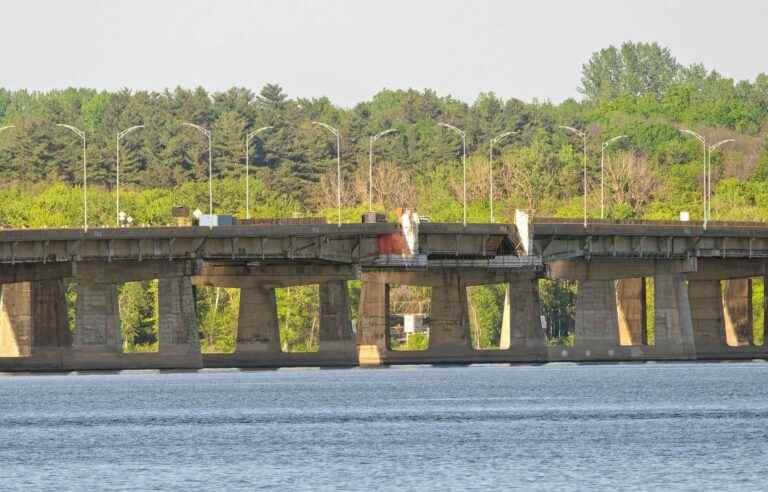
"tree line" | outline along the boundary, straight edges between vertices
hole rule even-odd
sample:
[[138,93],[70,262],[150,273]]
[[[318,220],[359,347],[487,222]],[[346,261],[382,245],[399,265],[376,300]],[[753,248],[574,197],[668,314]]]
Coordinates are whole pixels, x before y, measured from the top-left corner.
[[[338,107],[329,98],[291,98],[276,84],[267,84],[257,92],[245,87],[210,93],[202,88],[158,91],[71,89],[42,92],[0,90],[0,126],[16,125],[0,134],[0,227],[60,227],[81,225],[81,143],[73,134],[55,125],[63,122],[85,130],[88,141],[89,212],[94,226],[114,222],[115,134],[138,123],[145,127],[130,134],[121,143],[121,182],[126,185],[121,200],[138,225],[172,224],[171,206],[207,209],[207,139],[181,123],[192,122],[212,130],[215,208],[219,212],[244,216],[245,135],[256,128],[273,126],[252,141],[252,217],[315,215],[336,219],[336,139],[310,122],[323,121],[341,130],[344,222],[358,221],[368,206],[368,155],[370,136],[393,127],[396,131],[376,141],[373,195],[374,209],[390,213],[396,206],[410,206],[437,221],[460,221],[462,191],[461,138],[436,124],[446,122],[466,131],[469,221],[485,222],[489,216],[488,142],[501,132],[516,132],[495,147],[494,207],[498,220],[510,220],[514,208],[530,209],[533,214],[580,218],[582,210],[581,142],[558,126],[569,125],[588,133],[588,204],[590,217],[599,216],[600,144],[612,136],[627,135],[607,150],[604,174],[609,219],[674,219],[685,209],[694,219],[702,217],[702,144],[679,131],[687,127],[714,139],[735,138],[736,142],[713,154],[713,219],[764,220],[768,211],[768,150],[764,138],[768,123],[768,75],[760,74],[752,81],[736,81],[697,64],[683,67],[668,49],[653,43],[628,43],[594,52],[582,67],[581,98],[561,102],[505,100],[487,91],[470,104],[429,90],[384,90],[351,108]],[[573,291],[554,286],[546,293],[548,316],[567,311]],[[484,328],[476,333],[484,345],[496,343],[498,319],[479,313]],[[231,310],[229,318],[208,314],[211,328],[234,316],[236,293],[219,298],[219,308]],[[149,307],[151,294],[131,293]],[[499,293],[488,293],[484,302],[498,304]],[[302,334],[291,344],[313,345]],[[153,319],[146,308],[138,318]],[[207,307],[216,298],[202,295]]]

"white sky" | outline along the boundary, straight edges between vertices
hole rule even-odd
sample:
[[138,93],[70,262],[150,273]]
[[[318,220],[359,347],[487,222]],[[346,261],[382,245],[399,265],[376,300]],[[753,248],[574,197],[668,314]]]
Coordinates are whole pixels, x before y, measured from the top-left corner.
[[383,88],[430,88],[472,102],[480,92],[493,91],[502,97],[558,101],[578,95],[581,65],[596,50],[628,40],[655,41],[669,47],[681,63],[699,62],[735,79],[753,79],[759,72],[767,72],[768,2],[764,0],[707,1],[661,0],[604,1],[506,0],[258,0],[67,0],[16,0],[4,2],[0,14],[0,87],[31,90],[83,86],[109,90],[124,87],[153,90],[201,85],[213,91],[240,85],[256,90],[269,81],[280,84],[291,97],[329,96],[334,103],[349,107],[368,98]]

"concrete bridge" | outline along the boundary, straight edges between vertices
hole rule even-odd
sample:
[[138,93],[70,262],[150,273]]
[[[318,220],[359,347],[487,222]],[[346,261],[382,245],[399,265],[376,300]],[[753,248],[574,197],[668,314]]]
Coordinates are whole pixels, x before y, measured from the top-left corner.
[[[324,366],[436,363],[729,359],[768,358],[768,347],[755,345],[752,336],[752,286],[755,279],[768,276],[768,226],[757,223],[709,223],[707,229],[695,222],[590,223],[553,219],[532,219],[518,212],[515,224],[421,224],[406,242],[401,224],[373,223],[334,225],[258,225],[70,230],[0,230],[0,371],[159,368]],[[274,290],[278,287],[319,284],[320,351],[292,354],[281,351]],[[117,291],[120,283],[157,279],[159,287],[159,351],[155,353],[123,353]],[[201,354],[194,298],[196,285],[242,289],[235,353]],[[431,286],[430,345],[424,351],[399,351],[390,346],[390,289],[391,285]],[[548,346],[540,315],[538,284],[542,278],[576,281],[575,343],[572,347]],[[467,287],[501,283],[507,286],[500,346],[497,350],[476,350],[470,345]],[[357,327],[352,327],[346,281],[363,280]],[[76,284],[75,329],[70,332],[64,282]],[[391,244],[410,244],[406,250],[391,249]]]

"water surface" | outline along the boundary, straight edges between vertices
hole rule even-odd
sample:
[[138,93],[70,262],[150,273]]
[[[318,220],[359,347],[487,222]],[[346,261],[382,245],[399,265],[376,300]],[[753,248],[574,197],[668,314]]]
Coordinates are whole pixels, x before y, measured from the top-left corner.
[[768,363],[672,364],[507,366],[324,370],[236,371],[185,373],[127,372],[115,374],[0,376],[0,482],[3,490],[181,490],[218,488],[232,490],[586,490],[723,490],[765,490],[768,464]]

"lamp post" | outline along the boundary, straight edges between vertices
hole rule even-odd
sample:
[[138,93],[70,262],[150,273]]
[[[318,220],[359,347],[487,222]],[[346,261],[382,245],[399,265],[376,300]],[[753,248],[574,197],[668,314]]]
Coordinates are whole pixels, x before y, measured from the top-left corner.
[[246,162],[246,219],[250,219],[250,203],[249,180],[249,148],[251,140],[260,133],[264,131],[269,130],[273,128],[272,126],[266,126],[250,132],[246,136],[245,146]]
[[136,130],[144,128],[144,125],[136,125],[119,132],[116,135],[116,221],[117,227],[120,227],[120,203],[119,199],[120,177],[120,142],[123,137]]
[[466,226],[467,220],[467,208],[466,185],[466,132],[452,125],[445,123],[437,123],[441,126],[449,129],[454,131],[460,135],[462,140],[462,157],[463,179],[463,225]]
[[709,217],[709,208],[708,203],[709,195],[708,191],[709,187],[709,181],[707,165],[708,163],[708,148],[705,137],[693,131],[686,129],[681,129],[680,132],[693,136],[703,144],[703,171],[704,175],[703,180],[703,228],[706,230]]
[[340,154],[340,130],[325,123],[316,121],[312,121],[313,126],[314,125],[320,126],[324,128],[336,137],[337,159],[337,197],[338,219],[338,226],[341,227],[341,168],[340,161],[341,163]]
[[626,135],[620,135],[612,138],[602,143],[601,148],[601,219],[605,218],[605,197],[604,174],[604,156],[606,148],[613,142],[621,139],[626,138]]
[[494,223],[494,218],[493,199],[494,193],[493,182],[493,150],[494,144],[501,142],[502,140],[511,135],[517,133],[516,131],[510,131],[499,134],[495,137],[490,139],[489,152],[489,191],[490,213],[490,219],[491,223]]
[[711,219],[711,185],[712,179],[711,156],[713,151],[719,149],[722,145],[736,141],[733,139],[724,139],[708,147],[707,165],[709,177],[708,182],[708,187],[707,191],[708,195],[708,199],[707,203],[708,209],[708,215]]
[[212,134],[210,130],[199,125],[187,122],[184,122],[183,125],[193,128],[197,130],[205,136],[206,136],[208,140],[209,173],[209,214],[213,214],[212,182]]
[[583,144],[583,184],[584,194],[583,198],[584,218],[583,224],[585,229],[587,226],[587,134],[575,128],[568,126],[560,125],[560,128],[571,132],[582,138]]
[[86,133],[73,126],[65,124],[57,124],[57,126],[65,128],[71,131],[81,138],[83,150],[83,220],[83,227],[86,232],[88,228],[87,213],[87,154]]
[[372,185],[373,177],[372,173],[373,163],[373,150],[374,144],[379,138],[397,131],[398,130],[394,128],[392,128],[381,132],[375,135],[370,136],[369,147],[369,188],[368,192],[369,196],[369,212],[373,212],[372,203]]

